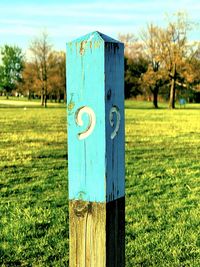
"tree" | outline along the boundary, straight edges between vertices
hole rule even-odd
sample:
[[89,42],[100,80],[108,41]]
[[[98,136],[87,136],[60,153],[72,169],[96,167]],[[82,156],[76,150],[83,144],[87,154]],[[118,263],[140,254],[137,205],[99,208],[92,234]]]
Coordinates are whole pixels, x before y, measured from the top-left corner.
[[158,33],[157,38],[159,43],[160,55],[160,60],[168,72],[168,76],[170,81],[170,93],[169,108],[174,109],[175,107],[176,85],[179,84],[183,84],[184,79],[187,79],[187,76],[184,77],[184,71],[186,67],[186,63],[188,55],[188,44],[187,37],[188,33],[191,29],[191,24],[184,13],[178,13],[175,17],[175,21],[170,20],[166,29],[161,29]]
[[148,61],[148,68],[147,72],[143,75],[142,79],[142,83],[144,88],[146,87],[146,90],[151,92],[153,96],[153,104],[155,108],[158,108],[158,96],[160,87],[165,83],[165,80],[163,76],[164,72],[160,70],[161,66],[161,60],[159,54],[160,54],[159,41],[157,37],[160,30],[160,28],[152,24],[151,24],[147,26],[147,29],[142,31],[141,36],[142,39],[144,43],[144,48],[145,46],[144,52]]
[[23,95],[28,96],[29,101],[33,95],[38,92],[38,88],[40,88],[41,84],[40,80],[38,78],[36,65],[32,62],[26,62],[25,65],[24,69],[22,73],[22,84],[21,82],[19,89],[17,90],[23,94]]
[[129,98],[133,96],[135,97],[140,94],[142,94],[142,90],[140,80],[141,75],[147,71],[148,65],[147,59],[144,57],[143,48],[144,48],[142,43],[138,41],[138,39],[132,34],[126,34],[124,35],[119,35],[119,39],[125,44],[125,98]]
[[[46,94],[50,100],[54,99],[60,103],[61,99],[66,99],[66,66],[65,53],[63,52],[51,51],[53,52],[49,53],[47,64],[48,66],[48,71],[47,90]],[[41,95],[42,82],[39,75],[38,74],[38,65],[36,65],[34,60],[33,62],[26,62],[24,70],[22,74],[23,78],[23,82],[21,87],[17,90],[27,96],[29,100],[32,96],[38,95],[36,96]]]
[[161,68],[159,70],[155,71],[151,65],[152,64],[150,64],[147,71],[142,75],[141,80],[141,85],[145,92],[150,93],[153,95],[153,102],[154,108],[158,109],[158,96],[160,89],[162,89],[164,85],[168,84],[169,83],[165,70]]
[[49,63],[49,58],[52,51],[52,45],[49,43],[48,38],[48,34],[45,32],[43,32],[40,37],[39,37],[32,41],[32,43],[30,47],[31,52],[32,52],[34,57],[34,61],[33,61],[35,65],[37,73],[37,78],[39,82],[40,80],[41,100],[41,105],[45,107],[47,106],[48,83],[49,77],[50,68]]
[[138,57],[141,53],[141,43],[139,43],[137,38],[133,34],[127,33],[129,34],[119,34],[118,39],[122,42],[124,43],[125,48],[124,52],[125,58],[134,58]]
[[144,94],[143,93],[143,89],[141,86],[141,79],[142,74],[146,72],[148,67],[148,63],[146,59],[145,58],[141,56],[142,57],[134,58],[126,58],[125,56],[125,98],[135,97],[138,95]]
[[62,52],[53,51],[55,52],[52,52],[49,58],[50,73],[49,82],[49,93],[51,98],[54,97],[60,103],[61,97],[65,99],[63,100],[66,100],[66,58],[65,53],[61,51]]
[[22,80],[22,73],[24,66],[24,56],[21,49],[17,46],[13,46],[5,45],[1,50],[2,64],[0,67],[0,74],[1,72],[0,79],[0,87],[4,90],[6,91],[7,97],[12,90],[16,88],[18,83]]
[[200,44],[199,42],[195,42],[191,48],[190,51],[190,56],[188,60],[187,61],[187,65],[188,67],[186,71],[185,70],[187,77],[188,75],[187,80],[191,81],[190,82],[190,92],[189,99],[187,100],[191,101],[200,102]]

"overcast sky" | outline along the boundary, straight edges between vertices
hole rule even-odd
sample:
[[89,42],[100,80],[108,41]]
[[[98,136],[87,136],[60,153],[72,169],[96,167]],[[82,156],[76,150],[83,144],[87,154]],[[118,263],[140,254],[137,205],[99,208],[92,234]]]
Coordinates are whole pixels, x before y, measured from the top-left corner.
[[[29,46],[32,39],[45,29],[49,33],[50,39],[56,50],[65,50],[65,43],[78,37],[93,31],[97,30],[117,39],[119,33],[137,33],[149,23],[153,22],[159,25],[163,23],[166,13],[171,14],[178,11],[187,11],[189,18],[198,23],[200,22],[200,0],[168,0],[164,1],[158,0],[142,0],[138,1],[134,0],[125,1],[120,0],[112,1],[114,0],[93,1],[89,0],[85,1],[77,0],[72,1],[68,0],[8,0],[0,0],[0,45],[6,44],[15,44],[26,50]],[[191,36],[192,39],[200,40],[200,31],[195,30]]]

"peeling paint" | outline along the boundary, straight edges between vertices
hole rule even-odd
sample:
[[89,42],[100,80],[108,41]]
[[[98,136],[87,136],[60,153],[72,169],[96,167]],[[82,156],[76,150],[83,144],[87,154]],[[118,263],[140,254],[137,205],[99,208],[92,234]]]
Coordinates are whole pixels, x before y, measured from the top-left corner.
[[70,101],[67,106],[67,110],[69,111],[69,114],[73,109],[75,105],[75,102],[73,102],[73,94],[71,94],[71,98]]
[[99,43],[101,42],[95,41],[94,44],[94,48],[99,48],[101,44]]
[[74,102],[70,102],[67,107],[68,111],[74,110],[73,109],[75,105],[75,103]]
[[83,55],[84,54],[87,42],[88,41],[82,41],[80,45],[80,54]]

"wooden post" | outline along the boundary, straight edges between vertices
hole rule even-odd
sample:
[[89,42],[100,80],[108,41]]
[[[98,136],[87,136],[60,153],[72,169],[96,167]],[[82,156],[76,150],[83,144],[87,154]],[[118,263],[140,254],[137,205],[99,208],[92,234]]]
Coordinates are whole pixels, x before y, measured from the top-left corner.
[[68,113],[68,156],[69,190],[70,230],[70,267],[125,267],[125,198],[124,151],[124,45],[121,43],[99,32],[93,32],[67,44],[67,91]]

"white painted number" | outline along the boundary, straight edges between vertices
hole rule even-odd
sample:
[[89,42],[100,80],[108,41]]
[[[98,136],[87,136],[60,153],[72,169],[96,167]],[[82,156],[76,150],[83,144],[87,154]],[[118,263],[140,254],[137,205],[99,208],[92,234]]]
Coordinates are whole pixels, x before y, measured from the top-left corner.
[[109,118],[110,123],[111,127],[114,127],[114,112],[116,115],[116,125],[114,130],[111,134],[111,139],[114,139],[116,136],[119,130],[121,117],[120,114],[118,107],[114,106],[113,106],[110,111]]
[[89,119],[88,125],[85,131],[78,133],[78,137],[80,141],[81,140],[87,138],[93,131],[96,124],[96,117],[94,112],[91,108],[87,106],[82,106],[84,107],[79,108],[76,113],[76,124],[79,126],[83,126],[83,122],[82,117],[85,112],[88,115]]
[[[96,123],[96,116],[94,112],[91,108],[87,106],[82,106],[84,107],[79,108],[76,113],[76,124],[81,127],[82,125],[83,127],[83,121],[82,117],[85,112],[88,116],[89,120],[88,125],[85,131],[78,133],[78,137],[80,141],[81,140],[87,138],[93,131],[95,127]],[[112,140],[115,138],[119,130],[121,117],[120,114],[118,107],[114,106],[110,109],[109,118],[109,120],[111,127],[115,129],[114,130],[113,131],[110,136]],[[116,115],[116,124],[115,128],[114,127],[114,112]]]

